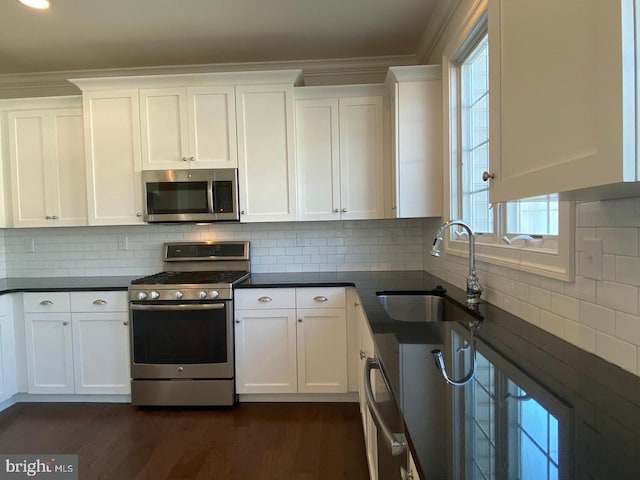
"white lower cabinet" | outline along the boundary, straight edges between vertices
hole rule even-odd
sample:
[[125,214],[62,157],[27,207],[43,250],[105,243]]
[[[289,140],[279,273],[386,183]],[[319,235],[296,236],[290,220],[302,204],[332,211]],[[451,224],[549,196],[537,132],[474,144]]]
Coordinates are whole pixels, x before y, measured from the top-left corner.
[[25,293],[23,298],[25,317],[25,328],[27,363],[28,393],[73,394],[126,394],[130,392],[129,371],[129,334],[125,292],[44,292],[40,293]]
[[13,316],[9,295],[3,295],[0,299],[0,403],[10,398],[17,393],[17,371],[15,347],[15,338]]
[[284,288],[236,290],[235,299],[236,392],[242,394],[275,393],[347,393],[347,348],[345,298],[344,288]]

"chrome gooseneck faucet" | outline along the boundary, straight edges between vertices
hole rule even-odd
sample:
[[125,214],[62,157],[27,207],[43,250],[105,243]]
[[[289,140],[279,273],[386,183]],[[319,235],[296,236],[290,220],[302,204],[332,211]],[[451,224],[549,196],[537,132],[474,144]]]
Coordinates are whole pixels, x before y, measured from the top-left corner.
[[437,257],[440,255],[440,245],[443,240],[444,231],[452,226],[457,225],[461,226],[467,231],[469,239],[468,241],[469,249],[469,273],[467,279],[466,291],[467,299],[467,303],[472,305],[480,302],[482,288],[476,273],[475,264],[475,234],[470,226],[462,220],[450,220],[442,225],[438,230],[435,238],[433,244],[431,255]]

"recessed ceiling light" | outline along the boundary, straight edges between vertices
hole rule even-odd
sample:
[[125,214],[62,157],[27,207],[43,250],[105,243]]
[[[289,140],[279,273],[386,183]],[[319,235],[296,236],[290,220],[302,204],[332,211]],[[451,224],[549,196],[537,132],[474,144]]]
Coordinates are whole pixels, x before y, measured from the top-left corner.
[[21,3],[31,8],[38,9],[42,10],[50,8],[50,4],[49,0],[17,0]]

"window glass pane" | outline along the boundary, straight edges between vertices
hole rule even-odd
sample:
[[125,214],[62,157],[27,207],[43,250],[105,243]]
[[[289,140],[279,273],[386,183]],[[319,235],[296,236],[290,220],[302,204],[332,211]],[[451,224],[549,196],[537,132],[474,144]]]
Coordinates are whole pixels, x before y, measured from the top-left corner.
[[488,169],[488,151],[489,145],[488,128],[489,124],[488,113],[488,39],[486,35],[462,62],[461,67],[461,121],[460,133],[462,174],[461,179],[462,202],[461,207],[461,217],[470,224],[474,231],[481,233],[493,233],[494,229],[493,212],[490,208],[488,193],[488,184],[482,181],[482,173]]
[[506,213],[507,217],[506,222],[507,233],[512,234],[523,234],[558,235],[558,201],[557,194],[551,195],[544,195],[507,203]]

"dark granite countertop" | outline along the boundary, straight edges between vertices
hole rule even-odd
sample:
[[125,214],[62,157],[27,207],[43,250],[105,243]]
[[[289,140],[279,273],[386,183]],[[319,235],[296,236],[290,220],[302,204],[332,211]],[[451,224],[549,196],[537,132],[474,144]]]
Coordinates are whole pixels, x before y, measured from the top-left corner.
[[131,281],[138,277],[128,276],[115,276],[113,277],[62,277],[12,278],[0,279],[0,295],[17,292],[69,291],[126,291]]
[[[488,303],[482,303],[473,310],[466,308],[464,291],[426,272],[404,272],[364,272],[256,274],[236,288],[316,286],[356,286],[366,312],[378,355],[396,403],[402,413],[408,438],[422,478],[482,478],[480,471],[494,478],[640,479],[640,378],[562,340],[535,326]],[[389,317],[375,293],[383,291],[431,291],[439,285],[446,289],[446,311],[456,317],[457,322],[421,323],[397,321]],[[470,337],[468,320],[480,321],[476,377],[462,388],[447,385],[436,368],[431,351],[437,348],[443,351],[448,374],[456,379],[463,377],[470,367],[471,357],[465,343]]]

